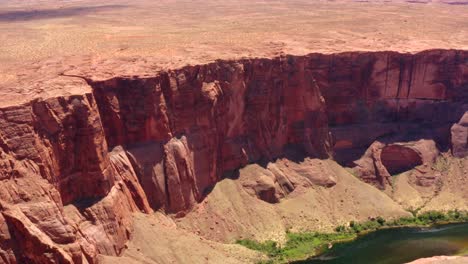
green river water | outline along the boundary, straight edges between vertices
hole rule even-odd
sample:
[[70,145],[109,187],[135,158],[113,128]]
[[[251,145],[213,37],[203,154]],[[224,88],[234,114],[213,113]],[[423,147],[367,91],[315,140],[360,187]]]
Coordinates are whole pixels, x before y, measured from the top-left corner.
[[336,244],[330,249],[320,256],[307,260],[294,263],[308,264],[399,264],[408,262],[420,258],[442,255],[449,255],[468,254],[468,223],[456,224],[446,225],[428,228],[398,228],[381,230],[361,236],[354,241]]

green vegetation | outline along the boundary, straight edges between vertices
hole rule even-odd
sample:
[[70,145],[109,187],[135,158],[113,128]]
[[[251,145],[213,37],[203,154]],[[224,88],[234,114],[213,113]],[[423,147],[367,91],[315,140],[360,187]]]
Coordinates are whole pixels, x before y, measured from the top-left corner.
[[468,222],[468,211],[451,210],[447,212],[431,211],[418,214],[416,211],[413,217],[404,217],[392,220],[386,220],[380,216],[364,222],[359,222],[351,221],[348,226],[342,225],[335,227],[335,233],[324,233],[312,232],[296,233],[287,231],[287,241],[283,246],[279,246],[276,242],[272,241],[259,242],[246,239],[235,242],[250,249],[260,251],[264,253],[269,257],[268,261],[261,263],[285,263],[290,261],[304,259],[320,253],[327,249],[328,246],[334,243],[352,240],[356,238],[359,234],[373,231],[384,228],[389,228],[409,226],[428,226],[436,224],[440,224],[460,222]]
[[414,216],[412,217],[416,217],[419,211],[419,209],[420,211],[422,207],[415,208],[412,207],[407,209],[405,210],[409,212]]
[[242,240],[237,240],[236,243],[246,247],[253,250],[260,251],[271,257],[275,256],[277,253],[278,249],[277,242],[269,240],[268,240],[264,242],[258,242],[251,240],[246,239]]
[[277,246],[277,243],[273,241],[258,242],[251,240],[238,240],[237,243],[251,249],[261,251],[271,258],[270,260],[262,263],[281,263],[293,260],[297,260],[305,258],[305,257],[317,254],[324,250],[329,244],[329,243],[354,239],[356,235],[348,232],[326,233],[299,233],[287,232],[287,242],[281,247]]
[[354,235],[350,233],[340,232],[342,233],[319,233],[287,233],[287,241],[284,247],[281,248],[278,253],[279,253],[280,259],[284,259],[288,260],[295,259],[300,259],[304,257],[309,255],[318,253],[323,250],[324,246],[328,246],[328,244],[333,242],[353,239]]
[[391,227],[406,226],[426,226],[430,225],[447,223],[464,222],[468,222],[468,212],[455,210],[451,210],[447,212],[433,211],[429,211],[422,213],[417,214],[416,216],[410,217],[404,217],[387,222],[387,226]]

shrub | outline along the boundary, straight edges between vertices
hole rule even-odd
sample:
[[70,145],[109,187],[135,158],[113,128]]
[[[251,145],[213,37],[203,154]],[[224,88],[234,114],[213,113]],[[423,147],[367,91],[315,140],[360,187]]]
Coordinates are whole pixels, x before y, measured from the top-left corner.
[[342,225],[340,225],[336,227],[335,230],[336,232],[340,233],[341,232],[345,232],[346,231],[346,227]]
[[277,254],[278,249],[277,242],[269,240],[264,242],[259,242],[247,239],[242,239],[244,240],[237,240],[236,243],[246,247],[250,249],[260,251],[265,253],[270,256],[273,256]]
[[462,217],[461,213],[457,210],[451,210],[447,213],[448,217],[449,218],[453,220],[457,220],[461,218],[462,218]]
[[425,212],[417,216],[418,220],[419,220],[424,223],[428,223],[431,222],[433,223],[439,221],[445,220],[445,218],[446,218],[444,213],[435,211],[427,211],[429,212]]
[[359,224],[354,224],[352,228],[355,233],[360,233],[363,229],[361,225]]
[[380,216],[379,215],[376,219],[377,222],[382,226],[385,224],[386,220],[384,219]]
[[374,230],[380,227],[380,224],[375,220],[371,220],[373,221],[367,221],[361,224],[362,229],[365,230]]

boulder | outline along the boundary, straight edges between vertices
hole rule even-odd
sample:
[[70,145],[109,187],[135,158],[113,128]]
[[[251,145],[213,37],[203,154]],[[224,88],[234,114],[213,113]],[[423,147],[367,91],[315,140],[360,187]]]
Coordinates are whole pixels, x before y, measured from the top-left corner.
[[282,158],[273,162],[268,163],[266,167],[262,167],[256,164],[248,165],[240,170],[239,175],[239,180],[248,193],[255,196],[260,199],[270,203],[277,203],[281,199],[286,197],[297,188],[306,188],[314,186],[328,188],[336,185],[336,179],[332,170],[327,166],[325,162],[318,159],[314,159],[306,158],[303,162],[292,161],[286,158]]

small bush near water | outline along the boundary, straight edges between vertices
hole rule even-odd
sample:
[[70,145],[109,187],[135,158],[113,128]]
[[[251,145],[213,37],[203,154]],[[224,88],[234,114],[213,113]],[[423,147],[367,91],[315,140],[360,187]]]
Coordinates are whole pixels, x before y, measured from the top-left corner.
[[462,222],[468,222],[468,212],[464,211],[452,210],[447,212],[433,211],[424,212],[412,217],[404,217],[397,219],[388,221],[381,217],[378,217],[368,221],[362,222],[351,221],[348,226],[342,225],[335,227],[335,233],[329,233],[307,232],[301,233],[287,232],[287,241],[281,248],[276,242],[272,241],[259,242],[252,240],[245,239],[236,241],[236,243],[244,246],[250,249],[262,252],[269,256],[269,260],[261,263],[285,263],[290,261],[304,259],[323,252],[330,244],[342,241],[352,240],[357,237],[359,233],[374,231],[379,229],[386,228],[409,226],[427,226],[436,224]]

